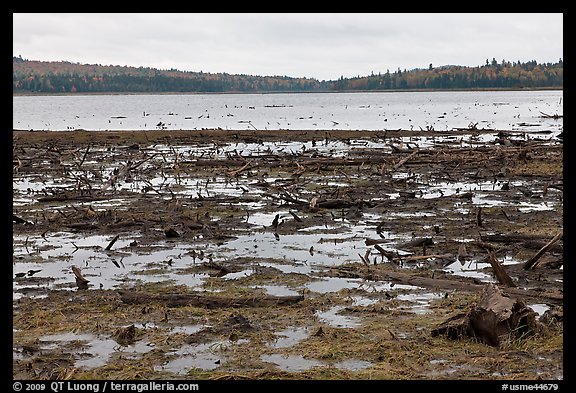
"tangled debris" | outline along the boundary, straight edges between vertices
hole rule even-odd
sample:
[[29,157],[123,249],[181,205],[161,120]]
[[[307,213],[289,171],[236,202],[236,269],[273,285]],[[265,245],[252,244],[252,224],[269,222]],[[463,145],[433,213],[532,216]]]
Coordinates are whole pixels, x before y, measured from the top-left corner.
[[14,132],[13,161],[14,379],[98,378],[117,379],[230,378],[354,379],[563,378],[563,141],[544,134],[468,129],[448,131],[260,131]]

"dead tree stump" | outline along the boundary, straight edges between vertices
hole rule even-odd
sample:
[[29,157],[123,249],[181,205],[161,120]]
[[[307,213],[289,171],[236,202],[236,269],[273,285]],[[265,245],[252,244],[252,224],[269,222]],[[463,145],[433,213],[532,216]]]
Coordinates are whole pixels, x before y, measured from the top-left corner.
[[465,339],[474,338],[491,346],[499,347],[506,340],[537,332],[540,329],[536,318],[538,314],[533,310],[525,305],[523,301],[505,296],[499,287],[491,283],[486,285],[479,301],[468,313],[460,313],[450,318],[431,331],[433,337],[443,335],[451,339]]

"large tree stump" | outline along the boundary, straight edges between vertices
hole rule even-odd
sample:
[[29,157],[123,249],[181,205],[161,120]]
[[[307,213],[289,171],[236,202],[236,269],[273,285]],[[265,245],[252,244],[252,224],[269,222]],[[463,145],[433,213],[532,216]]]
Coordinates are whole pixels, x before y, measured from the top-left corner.
[[536,318],[538,314],[533,310],[525,305],[523,301],[505,296],[496,284],[488,283],[484,289],[480,301],[467,313],[460,313],[450,318],[431,331],[433,336],[444,335],[451,339],[465,339],[474,338],[492,346],[499,347],[504,341],[535,332],[540,329]]

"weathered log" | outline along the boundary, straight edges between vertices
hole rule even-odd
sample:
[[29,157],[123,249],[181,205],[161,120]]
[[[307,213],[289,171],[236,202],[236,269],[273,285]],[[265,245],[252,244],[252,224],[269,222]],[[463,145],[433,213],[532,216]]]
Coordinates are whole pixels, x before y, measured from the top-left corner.
[[317,202],[317,206],[321,208],[330,209],[348,208],[357,204],[353,201],[349,201],[341,199],[334,199],[332,200],[326,200]]
[[300,295],[290,296],[273,296],[247,297],[233,297],[215,296],[191,294],[158,294],[130,291],[118,291],[123,302],[129,304],[138,304],[159,303],[170,307],[187,306],[194,306],[210,308],[243,307],[262,307],[292,305],[304,300],[304,296]]
[[[529,241],[526,241],[522,243],[523,248],[539,250],[547,244],[548,243],[543,241],[537,240],[533,240]],[[563,253],[563,246],[560,244],[556,244],[549,245],[548,251],[549,251],[557,253]]]
[[258,163],[257,163],[253,165],[251,161],[250,161],[248,162],[247,162],[240,168],[239,169],[228,172],[228,176],[231,177],[238,177],[238,175],[242,172],[251,168],[254,166],[258,166]]
[[537,332],[540,328],[536,319],[537,313],[526,305],[523,301],[505,296],[500,288],[494,284],[490,283],[483,288],[482,295],[478,303],[467,313],[460,313],[450,318],[431,331],[432,336],[444,335],[452,339],[462,339],[475,338],[489,345],[498,347],[506,340]]
[[164,229],[165,236],[168,238],[176,238],[181,236],[175,229],[171,227],[168,227]]
[[365,241],[365,245],[368,246],[389,242],[389,240],[383,239],[375,239],[367,238]]
[[532,257],[527,261],[526,262],[523,267],[525,270],[529,270],[535,267],[538,263],[538,261],[545,252],[553,245],[563,237],[563,231],[561,231],[543,247]]
[[[374,244],[374,248],[377,250],[385,257],[390,261],[388,262],[393,262],[394,258],[399,258],[399,256],[398,252],[388,251],[383,248],[377,244]],[[366,242],[367,243],[369,239],[367,239]]]
[[404,198],[416,198],[416,192],[414,191],[399,191],[399,195]]
[[483,222],[482,215],[482,208],[481,206],[477,208],[476,219],[476,224],[478,227],[482,227],[482,220]]
[[118,240],[119,236],[120,235],[116,235],[109,243],[105,249],[107,251],[111,249],[111,248],[115,243]]
[[511,278],[503,268],[499,261],[498,261],[494,252],[493,251],[489,251],[487,259],[490,264],[491,265],[497,279],[500,283],[509,287],[514,287],[516,286]]
[[88,289],[88,284],[89,280],[85,279],[81,273],[80,269],[76,266],[72,266],[72,272],[74,273],[75,277],[76,284],[79,289]]
[[434,245],[432,238],[417,238],[410,241],[398,245],[398,248],[403,248],[414,247],[425,246]]
[[109,197],[92,195],[86,194],[87,195],[77,194],[58,194],[60,195],[51,196],[39,197],[37,202],[43,202],[66,201],[100,201],[109,199]]
[[18,215],[13,214],[13,222],[15,222],[21,224],[31,224],[30,222],[17,216]]
[[510,233],[506,234],[480,234],[481,240],[485,242],[508,243],[514,243],[528,241],[541,240],[544,238],[539,235],[535,235],[516,233]]
[[291,211],[288,212],[292,215],[292,217],[298,222],[302,222],[302,219],[295,213]]
[[403,261],[406,262],[411,262],[423,260],[433,258],[445,260],[449,260],[451,262],[455,261],[455,257],[453,254],[447,253],[445,254],[435,254],[416,256],[408,256],[404,257]]
[[[412,273],[394,270],[379,269],[378,267],[387,265],[379,265],[376,267],[371,267],[369,270],[361,266],[349,267],[344,266],[332,268],[333,272],[339,276],[344,277],[362,278],[367,280],[378,281],[391,281],[402,284],[411,285],[432,289],[438,291],[451,291],[456,290],[474,293],[482,291],[484,285],[469,281],[441,278],[432,278],[428,276],[420,276]],[[541,301],[552,304],[563,304],[563,293],[554,291],[543,291],[513,287],[505,287],[501,290],[508,295],[512,295],[524,298],[528,298]]]
[[419,149],[417,147],[411,154],[401,160],[396,164],[394,165],[393,169],[395,170],[399,169],[402,165],[419,153]]

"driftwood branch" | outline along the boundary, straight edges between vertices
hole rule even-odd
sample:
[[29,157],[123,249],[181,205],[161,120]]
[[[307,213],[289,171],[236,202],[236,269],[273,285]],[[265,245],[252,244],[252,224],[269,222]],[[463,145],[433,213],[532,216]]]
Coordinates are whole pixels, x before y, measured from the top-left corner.
[[[385,249],[377,244],[374,244],[374,248],[380,252],[383,256],[387,258],[389,262],[393,262],[394,260],[394,258],[399,258],[399,255],[397,251],[396,252],[390,251],[385,250]],[[365,241],[368,242],[369,238]]]
[[127,166],[125,170],[126,172],[127,173],[137,168],[146,162],[158,155],[158,153],[154,153],[148,157],[143,159],[140,161],[132,165]]
[[538,261],[544,253],[563,237],[563,231],[559,233],[545,245],[532,257],[524,264],[523,269],[528,270],[529,270],[535,267],[538,263]]
[[78,163],[78,168],[80,168],[85,161],[86,158],[89,152],[91,146],[89,145],[86,150],[79,164]]
[[119,236],[120,235],[116,235],[109,243],[105,249],[107,251],[111,249],[111,248],[115,243],[118,240]]
[[76,266],[72,266],[72,270],[75,276],[76,284],[79,289],[88,289],[88,284],[89,280],[85,279],[81,273],[80,269]]
[[414,149],[416,150],[409,155],[401,160],[396,164],[394,165],[393,169],[395,170],[399,169],[402,165],[415,156],[419,151],[419,149]]
[[[248,162],[245,164],[240,168],[236,170],[228,172],[228,176],[232,177],[236,177],[242,172],[252,167],[252,162]],[[254,165],[256,166],[259,164],[257,163]]]
[[21,224],[32,224],[32,223],[26,220],[21,218],[14,214],[13,215],[13,222],[15,222]]
[[493,251],[489,251],[487,259],[493,269],[498,282],[509,287],[514,287],[516,286],[509,275],[506,272],[496,257],[495,253]]

